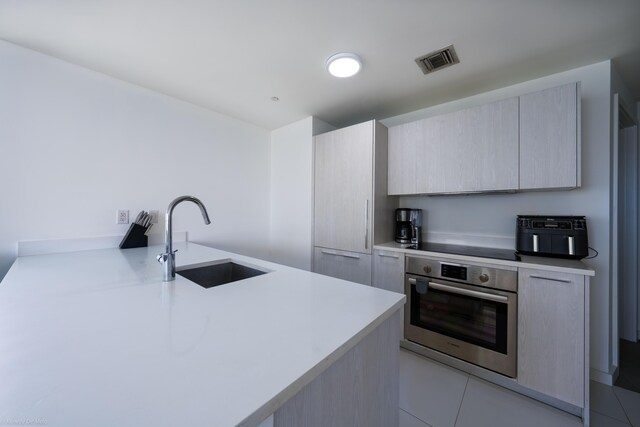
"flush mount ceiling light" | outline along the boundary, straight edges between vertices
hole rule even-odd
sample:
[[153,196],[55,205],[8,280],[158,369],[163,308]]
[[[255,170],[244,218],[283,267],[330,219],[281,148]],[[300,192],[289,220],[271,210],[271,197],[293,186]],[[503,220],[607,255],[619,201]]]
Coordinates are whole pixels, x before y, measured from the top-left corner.
[[338,53],[327,59],[326,66],[329,73],[336,77],[343,78],[350,77],[358,73],[362,66],[361,59],[356,54],[350,53]]

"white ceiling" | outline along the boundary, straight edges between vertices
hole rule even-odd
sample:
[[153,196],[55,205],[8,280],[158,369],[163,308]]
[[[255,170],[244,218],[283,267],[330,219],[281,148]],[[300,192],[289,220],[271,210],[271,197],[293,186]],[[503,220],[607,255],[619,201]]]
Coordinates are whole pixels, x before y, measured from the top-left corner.
[[[636,98],[640,99],[640,0],[227,0],[0,0],[0,38],[272,130],[312,114],[338,127],[373,118],[384,118],[492,89],[611,58]],[[334,79],[325,70],[325,58],[342,51],[356,52],[363,60],[363,72],[350,79]],[[454,43],[461,63],[429,75],[422,74],[414,58]],[[279,103],[269,100],[273,95],[280,98]]]

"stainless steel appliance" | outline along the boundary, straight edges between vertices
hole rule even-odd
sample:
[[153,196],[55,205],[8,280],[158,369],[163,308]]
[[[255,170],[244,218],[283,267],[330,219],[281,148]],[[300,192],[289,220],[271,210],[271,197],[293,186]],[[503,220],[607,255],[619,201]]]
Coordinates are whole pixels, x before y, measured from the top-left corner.
[[422,210],[418,209],[400,208],[395,210],[395,239],[397,243],[414,244],[418,244],[421,242],[422,216]]
[[516,248],[518,252],[524,254],[564,258],[581,259],[588,255],[588,244],[586,218],[582,216],[538,216],[518,215],[516,228]]
[[452,262],[443,258],[407,256],[406,260],[405,291],[407,302],[405,309],[405,339],[510,377],[516,377],[517,279],[517,269],[496,268],[481,264]]

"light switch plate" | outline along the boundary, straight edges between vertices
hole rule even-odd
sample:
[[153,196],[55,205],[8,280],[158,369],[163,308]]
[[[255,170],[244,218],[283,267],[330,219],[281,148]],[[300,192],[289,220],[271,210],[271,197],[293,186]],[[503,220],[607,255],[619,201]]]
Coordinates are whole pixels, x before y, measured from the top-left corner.
[[151,210],[150,209],[149,214],[151,217],[151,224],[155,224],[158,223],[159,213],[159,211],[157,210]]

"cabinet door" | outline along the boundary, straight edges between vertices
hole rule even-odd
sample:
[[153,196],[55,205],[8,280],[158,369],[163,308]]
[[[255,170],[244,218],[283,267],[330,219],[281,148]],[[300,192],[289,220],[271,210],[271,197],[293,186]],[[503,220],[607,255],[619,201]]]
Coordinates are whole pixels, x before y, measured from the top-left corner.
[[517,97],[423,120],[422,131],[423,138],[417,151],[419,169],[417,174],[418,180],[417,188],[419,193],[447,193],[512,190],[518,189],[518,102]]
[[323,248],[319,247],[315,247],[314,252],[314,272],[337,278],[367,285],[371,285],[371,255]]
[[579,186],[579,104],[578,83],[574,83],[520,96],[520,189],[567,188],[573,188]]
[[460,141],[455,141],[457,150],[454,155],[462,157],[462,166],[459,172],[462,188],[466,191],[488,191],[517,190],[518,183],[518,98],[508,99],[468,109],[462,112],[460,119],[462,126]]
[[371,230],[373,202],[372,198],[373,184],[373,121],[315,136],[315,155],[314,230],[315,246],[364,253],[371,253]]
[[[404,253],[396,252],[392,251],[374,250],[372,262],[373,266],[373,286],[377,288],[383,289],[403,294],[404,292]],[[402,314],[402,320],[400,323],[400,338],[404,339],[404,308]]]
[[417,145],[420,134],[419,130],[421,126],[420,120],[388,128],[388,182],[387,195],[417,194],[417,157]]
[[379,288],[399,293],[404,293],[404,254],[399,252],[378,250],[375,250],[373,256],[373,286]]
[[519,272],[518,301],[518,373],[517,380],[519,384],[557,398],[580,407],[584,407],[585,367],[585,285],[584,276],[521,268]]

